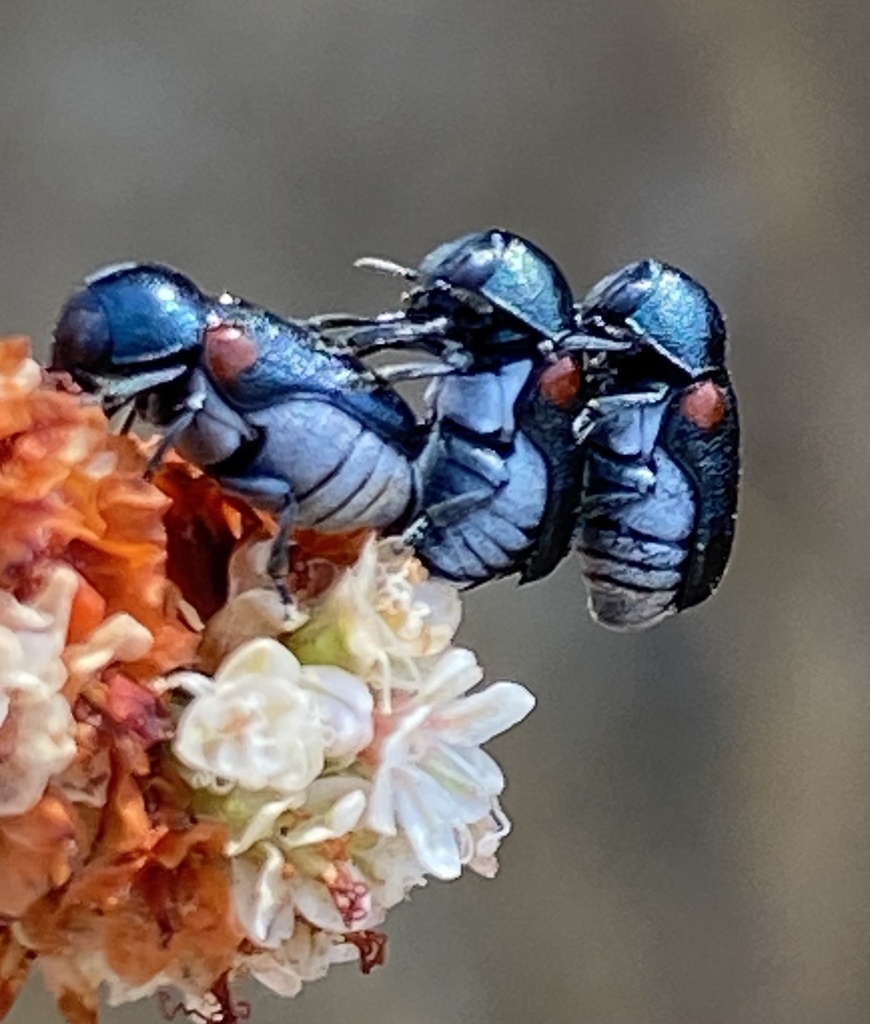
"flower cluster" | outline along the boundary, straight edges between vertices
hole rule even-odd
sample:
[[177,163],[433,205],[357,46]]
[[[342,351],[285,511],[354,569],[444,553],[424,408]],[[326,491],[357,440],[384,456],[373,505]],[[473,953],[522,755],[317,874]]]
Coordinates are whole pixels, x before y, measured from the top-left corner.
[[461,612],[455,589],[431,579],[408,551],[368,535],[298,535],[290,581],[294,604],[286,608],[265,572],[272,524],[179,460],[171,461],[151,484],[142,478],[148,451],[138,440],[111,436],[101,412],[43,375],[21,340],[0,344],[0,828],[0,1017],[11,1007],[32,965],[37,964],[69,1022],[88,1024],[97,1020],[101,985],[111,1005],[168,989],[197,1017],[228,1022],[234,1019],[229,981],[248,974],[281,995],[292,995],[334,963],[357,958],[366,972],[383,959],[385,914],[427,878],[456,879],[465,867],[491,877],[509,822],[499,804],[505,777],[481,745],[525,717],[534,705],[528,690],[507,681],[480,688],[483,674],[472,652],[452,645]]

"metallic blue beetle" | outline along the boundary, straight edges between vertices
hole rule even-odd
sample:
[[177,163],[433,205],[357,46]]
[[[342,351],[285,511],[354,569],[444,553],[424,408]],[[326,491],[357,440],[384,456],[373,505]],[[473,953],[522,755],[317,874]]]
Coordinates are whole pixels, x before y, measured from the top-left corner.
[[613,628],[632,629],[650,626],[664,617],[702,602],[714,591],[726,567],[734,533],[739,475],[739,432],[736,398],[725,368],[725,326],[720,310],[703,287],[684,272],[650,258],[630,265],[599,283],[578,307],[579,332],[567,345],[587,350],[604,338],[615,346],[606,356],[584,355],[584,392],[587,402],[575,425],[575,437],[586,449],[583,490],[576,542],[589,592],[591,613],[598,621]]
[[366,354],[388,347],[419,347],[439,357],[442,363],[405,366],[393,371],[393,376],[440,376],[428,388],[429,435],[419,461],[420,493],[412,525],[404,535],[434,573],[462,584],[478,583],[520,571],[526,580],[546,574],[569,551],[580,478],[579,451],[570,429],[580,409],[575,388],[555,402],[550,399],[552,373],[544,354],[575,329],[573,299],[569,285],[555,263],[532,243],[508,232],[492,228],[440,246],[422,260],[416,271],[381,259],[365,259],[359,264],[399,275],[412,283],[402,312],[384,314],[374,320],[329,317],[320,322],[331,329],[350,331],[344,338],[356,353]]
[[269,568],[279,586],[286,572],[289,535],[295,524],[333,532],[364,526],[386,530],[400,528],[414,505],[414,465],[423,441],[413,412],[396,393],[376,380],[355,357],[330,350],[316,330],[303,322],[284,319],[230,295],[208,298],[186,277],[164,266],[124,263],[97,272],[66,302],[55,331],[52,368],[69,372],[82,387],[99,395],[108,414],[128,407],[131,419],[136,416],[158,428],[163,435],[151,469],[171,446],[234,493],[262,509],[278,512],[280,525]]
[[[431,432],[422,460],[421,502],[411,538],[435,572],[466,584],[520,571],[524,580],[537,579],[559,564],[574,533],[590,595],[590,611],[603,625],[625,629],[643,628],[709,597],[725,569],[733,536],[739,471],[736,399],[725,369],[725,328],[719,309],[701,285],[681,271],[650,259],[635,263],[599,283],[573,314],[568,283],[551,260],[531,243],[506,232],[490,230],[437,248],[416,272],[382,260],[360,261],[414,282],[404,310],[358,327],[350,342],[363,353],[387,345],[423,346],[446,361],[449,375],[429,389]],[[549,379],[567,359],[576,360],[578,395]],[[554,367],[541,365],[546,355],[562,356]],[[566,425],[572,409],[577,412],[570,440]]]

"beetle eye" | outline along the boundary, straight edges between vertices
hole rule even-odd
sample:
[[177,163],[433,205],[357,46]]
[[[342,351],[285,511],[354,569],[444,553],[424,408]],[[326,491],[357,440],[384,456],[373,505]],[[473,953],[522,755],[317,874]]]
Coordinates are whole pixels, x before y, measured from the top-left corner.
[[90,288],[85,288],[74,294],[65,305],[55,329],[52,356],[52,368],[59,370],[74,371],[100,367],[104,359],[108,358],[111,346],[109,324],[103,307]]

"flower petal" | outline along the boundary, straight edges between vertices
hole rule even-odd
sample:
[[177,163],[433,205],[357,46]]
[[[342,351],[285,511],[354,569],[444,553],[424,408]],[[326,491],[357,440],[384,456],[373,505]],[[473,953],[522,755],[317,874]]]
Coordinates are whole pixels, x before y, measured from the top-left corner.
[[238,838],[227,843],[225,850],[228,857],[235,857],[247,851],[255,844],[261,840],[271,836],[277,819],[291,807],[298,806],[300,800],[294,796],[266,802],[248,819],[241,833]]
[[377,833],[384,836],[396,836],[398,829],[395,810],[395,789],[392,771],[379,771],[375,776],[369,796],[369,800],[365,820],[368,827]]
[[262,847],[265,856],[265,862],[259,867],[244,857],[233,860],[233,899],[237,914],[249,938],[260,946],[276,947],[291,936],[295,920],[292,891],[288,882],[283,877],[285,862],[277,848],[265,842]]
[[488,812],[492,795],[500,793],[504,786],[504,776],[495,761],[477,747],[465,750],[439,745],[427,754],[420,764],[420,768],[439,782],[450,795],[454,806],[454,819],[466,823],[478,820]]
[[237,648],[222,664],[215,676],[215,682],[219,687],[226,681],[248,674],[270,676],[294,683],[299,679],[300,668],[298,659],[282,644],[269,636],[252,640]]
[[451,648],[439,657],[416,696],[415,703],[424,702],[442,704],[450,701],[464,694],[483,679],[483,671],[477,661],[476,655],[470,650],[463,648]]
[[182,670],[173,673],[164,679],[157,682],[156,688],[160,693],[174,689],[180,689],[191,696],[196,697],[214,691],[214,682],[212,678],[201,673],[186,670]]
[[143,657],[151,648],[154,638],[148,629],[127,613],[118,613],[106,619],[92,634],[85,643],[70,646],[66,654],[66,662],[70,672],[78,674],[90,674],[98,672],[112,661],[132,661]]
[[300,684],[314,696],[325,726],[324,744],[327,758],[336,759],[354,755],[369,745],[374,737],[374,724],[373,720],[374,702],[372,693],[361,679],[339,667],[327,665],[306,665],[301,669]]
[[288,850],[342,837],[347,834],[357,825],[366,807],[366,794],[361,788],[352,791],[339,798],[323,815],[308,821],[296,828],[282,833],[278,841],[283,848]]
[[22,814],[35,805],[42,796],[51,777],[71,764],[76,754],[75,723],[69,705],[63,696],[55,694],[46,696],[37,703],[25,703],[13,708],[15,739],[15,748],[11,755],[0,759],[0,817]]
[[435,710],[430,719],[430,726],[437,730],[440,739],[445,742],[464,747],[478,746],[515,725],[527,716],[535,706],[535,699],[531,692],[521,685],[513,682],[497,682],[482,691]]
[[397,774],[395,789],[395,805],[397,818],[423,868],[438,878],[448,880],[460,877],[462,865],[456,834],[453,825],[454,805],[449,796],[437,782],[425,773],[417,770],[407,770]]
[[462,616],[462,607],[459,593],[455,587],[441,580],[424,580],[414,586],[414,609],[418,615],[423,615],[419,638],[416,643],[416,652],[421,656],[430,656],[438,654],[445,650],[459,628]]

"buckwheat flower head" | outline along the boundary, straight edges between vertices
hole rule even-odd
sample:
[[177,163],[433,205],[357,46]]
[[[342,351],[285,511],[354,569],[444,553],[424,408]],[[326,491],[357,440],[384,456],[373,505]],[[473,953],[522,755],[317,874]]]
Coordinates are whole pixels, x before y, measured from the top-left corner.
[[430,878],[455,878],[464,867],[492,878],[510,822],[499,804],[505,776],[481,745],[525,717],[534,702],[527,689],[505,681],[481,689],[483,673],[472,652],[451,646],[462,613],[458,593],[450,584],[433,580],[410,550],[364,530],[337,536],[301,530],[294,536],[286,602],[267,571],[276,523],[173,454],[150,482],[143,478],[150,448],[132,436],[113,436],[102,413],[61,380],[45,377],[20,339],[0,346],[0,896],[0,1016],[10,1007],[35,964],[70,1024],[96,1024],[102,997],[113,1006],[158,993],[167,1020],[184,1010],[205,1022],[245,1017],[230,988],[234,980],[248,975],[285,997],[335,964],[355,959],[365,974],[385,960],[387,912]]

